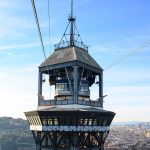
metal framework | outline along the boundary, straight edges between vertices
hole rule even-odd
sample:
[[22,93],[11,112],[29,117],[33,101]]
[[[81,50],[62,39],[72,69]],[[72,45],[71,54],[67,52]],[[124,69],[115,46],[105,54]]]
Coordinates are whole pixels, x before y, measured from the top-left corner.
[[76,19],[73,15],[73,0],[71,0],[71,14],[68,19],[69,22],[61,39],[59,43],[59,44],[54,45],[56,50],[61,48],[65,48],[71,46],[76,46],[81,48],[87,51],[88,51],[88,46],[87,46],[84,44],[83,43],[82,39],[78,30],[75,23]]
[[30,130],[32,131],[35,141],[37,149],[38,150],[45,149],[45,148],[53,150],[88,150],[86,149],[93,150],[103,150],[104,146],[105,139],[106,139],[109,132],[109,127],[113,117],[114,117],[114,113],[102,110],[100,111],[95,110],[97,109],[86,109],[82,110],[68,109],[59,110],[58,108],[52,108],[50,109],[42,110],[38,110],[30,112],[26,112],[26,116],[29,122],[30,126]]
[[[39,66],[38,93],[38,107],[35,111],[25,112],[25,114],[30,126],[30,130],[32,131],[36,146],[36,150],[104,150],[104,143],[106,139],[110,129],[110,125],[116,113],[109,111],[103,110],[103,98],[106,96],[103,96],[103,70],[98,64],[90,55],[88,52],[88,47],[84,45],[75,24],[75,19],[73,16],[73,2],[72,0],[71,10],[71,14],[69,17],[69,23],[61,40],[59,44],[55,46],[55,50],[51,56]],[[53,86],[55,87],[55,91],[54,98],[44,99],[43,94],[43,83],[47,81],[42,77],[45,75],[49,76],[48,82],[50,87]],[[98,98],[94,100],[91,99],[90,93],[92,93],[91,88],[95,83],[98,88]],[[68,34],[66,33],[69,27],[70,25],[70,33]],[[69,40],[67,39],[67,35],[69,35]]]
[[59,150],[57,149],[64,150],[103,150],[104,144],[104,142],[108,134],[108,132],[105,132],[105,134],[102,132],[79,132],[71,132],[73,133],[67,132],[41,132],[35,131],[37,132],[33,132],[34,138],[36,142],[37,149],[42,149],[47,148],[50,150]]

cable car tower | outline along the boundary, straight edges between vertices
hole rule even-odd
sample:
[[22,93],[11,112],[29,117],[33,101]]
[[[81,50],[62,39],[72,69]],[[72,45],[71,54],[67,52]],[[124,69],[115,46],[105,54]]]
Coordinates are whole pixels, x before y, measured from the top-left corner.
[[[71,3],[71,13],[68,19],[69,22],[63,36],[60,41],[55,47],[54,51],[39,67],[38,94],[38,106],[36,111],[25,112],[26,117],[28,121],[35,140],[36,146],[36,150],[104,150],[104,143],[106,139],[110,129],[110,125],[116,113],[109,111],[103,110],[103,70],[99,64],[94,60],[88,52],[88,46],[84,45],[81,38],[75,23],[76,19],[73,15],[73,0]],[[44,99],[43,94],[43,84],[48,81],[50,87],[54,87],[54,98]],[[92,86],[97,83],[97,91],[99,95],[96,100],[91,100]],[[45,81],[44,77],[46,75],[50,78]],[[96,77],[98,79],[96,82]]]

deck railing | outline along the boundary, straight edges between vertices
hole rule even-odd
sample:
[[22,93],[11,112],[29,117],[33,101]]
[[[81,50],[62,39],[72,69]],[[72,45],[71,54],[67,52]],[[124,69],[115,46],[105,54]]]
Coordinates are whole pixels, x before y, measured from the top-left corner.
[[70,100],[65,99],[67,100],[41,100],[40,102],[40,106],[50,106],[59,105],[63,105],[76,104],[89,106],[96,107],[102,107],[101,102],[100,101],[96,101],[88,100],[90,101],[84,100],[82,100],[78,99],[78,103],[74,103],[73,99],[68,99]]
[[[70,46],[70,41],[65,41],[58,44],[55,44],[54,46],[55,50],[62,49],[60,48],[65,48]],[[81,42],[74,40],[74,46],[76,46],[85,50],[86,51],[88,51],[88,46],[84,44],[82,43],[84,42]]]

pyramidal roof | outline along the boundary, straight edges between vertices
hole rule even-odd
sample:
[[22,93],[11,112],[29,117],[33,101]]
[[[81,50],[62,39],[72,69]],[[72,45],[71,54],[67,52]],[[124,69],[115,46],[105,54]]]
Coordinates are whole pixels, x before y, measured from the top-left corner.
[[50,66],[54,65],[67,63],[72,62],[76,62],[76,61],[84,64],[95,68],[101,70],[102,70],[101,66],[95,61],[87,51],[81,48],[74,46],[70,46],[70,47],[59,49],[54,51],[47,59],[48,60],[46,60],[38,67],[43,67]]
[[100,72],[103,70],[99,64],[94,60],[88,52],[88,46],[84,45],[81,37],[79,33],[75,23],[76,19],[73,15],[73,1],[71,1],[71,14],[68,19],[69,22],[65,31],[59,43],[55,45],[55,51],[38,67],[41,69],[43,69],[43,67],[57,68],[60,64],[61,66],[59,67],[66,66],[64,67],[74,65],[84,66],[91,69],[92,70],[96,70],[96,72]]

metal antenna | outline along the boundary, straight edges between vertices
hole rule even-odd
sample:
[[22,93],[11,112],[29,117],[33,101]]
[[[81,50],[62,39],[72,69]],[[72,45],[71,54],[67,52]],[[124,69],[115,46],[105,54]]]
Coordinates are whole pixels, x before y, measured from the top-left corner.
[[57,43],[55,46],[55,49],[58,50],[58,49],[71,46],[71,47],[76,46],[81,48],[87,51],[88,51],[88,46],[84,45],[81,37],[75,23],[76,19],[74,16],[74,0],[70,0],[70,12],[68,20],[69,22],[61,39],[58,45]]
[[69,19],[70,23],[71,23],[70,30],[70,46],[74,46],[74,24],[75,18],[73,16],[73,0],[71,0],[71,15]]
[[71,0],[71,17],[73,17],[73,0]]

